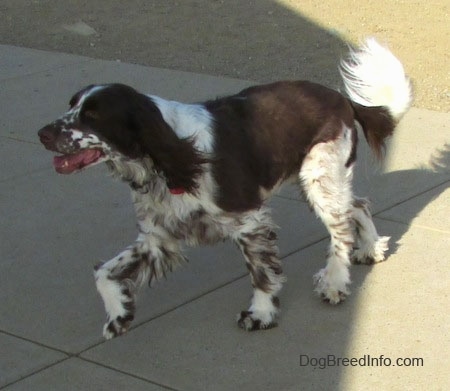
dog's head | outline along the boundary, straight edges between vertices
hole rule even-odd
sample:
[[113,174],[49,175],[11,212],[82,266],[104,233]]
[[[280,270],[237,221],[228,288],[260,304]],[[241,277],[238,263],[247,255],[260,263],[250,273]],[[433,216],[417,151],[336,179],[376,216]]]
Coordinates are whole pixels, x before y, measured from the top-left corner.
[[68,174],[108,160],[132,160],[137,162],[146,157],[151,159],[156,169],[162,172],[171,186],[181,187],[189,191],[196,187],[195,178],[202,172],[201,165],[205,161],[194,148],[191,140],[180,139],[164,120],[161,113],[152,99],[128,86],[120,84],[109,84],[105,85],[91,85],[81,90],[72,97],[69,110],[58,119],[39,130],[38,134],[41,142],[47,149],[61,154],[54,157],[53,164],[58,173]]

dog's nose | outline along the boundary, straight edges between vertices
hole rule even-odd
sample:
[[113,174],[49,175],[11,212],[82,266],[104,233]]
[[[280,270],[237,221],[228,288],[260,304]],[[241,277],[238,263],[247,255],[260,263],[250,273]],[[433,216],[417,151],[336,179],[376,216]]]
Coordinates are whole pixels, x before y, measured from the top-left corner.
[[47,125],[39,130],[38,133],[40,140],[44,145],[48,145],[53,143],[55,141],[56,137],[56,133],[54,127],[50,125]]
[[46,125],[48,126],[45,126],[41,129],[38,130],[38,134],[39,138],[42,142],[50,142],[55,139],[56,136],[52,126],[50,125]]

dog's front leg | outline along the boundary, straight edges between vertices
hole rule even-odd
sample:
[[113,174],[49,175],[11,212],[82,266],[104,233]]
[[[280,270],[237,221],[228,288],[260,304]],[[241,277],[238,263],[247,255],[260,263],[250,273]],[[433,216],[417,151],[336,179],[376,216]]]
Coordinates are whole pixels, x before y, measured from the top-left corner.
[[122,334],[127,331],[134,317],[135,309],[135,298],[138,288],[146,282],[150,283],[166,275],[167,271],[172,271],[175,266],[186,259],[181,255],[177,241],[155,235],[140,234],[137,240],[134,244],[112,259],[95,267],[95,277],[97,289],[103,300],[107,316],[107,321],[103,330],[104,338],[109,339]]
[[278,256],[278,249],[276,245],[276,234],[273,230],[274,226],[269,217],[266,213],[256,213],[255,216],[251,216],[243,226],[237,238],[235,239],[242,251],[246,261],[246,265],[250,273],[253,290],[253,295],[249,309],[240,313],[237,318],[238,326],[248,331],[270,328],[276,326],[276,320],[279,310],[279,300],[277,295],[281,288],[285,278],[282,272],[281,262]]

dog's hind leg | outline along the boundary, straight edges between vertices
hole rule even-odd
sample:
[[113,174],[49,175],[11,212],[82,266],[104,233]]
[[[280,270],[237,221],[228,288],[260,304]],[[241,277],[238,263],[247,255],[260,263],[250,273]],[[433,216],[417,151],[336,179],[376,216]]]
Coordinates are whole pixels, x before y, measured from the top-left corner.
[[235,235],[234,239],[242,251],[246,261],[246,265],[249,271],[253,288],[253,295],[249,309],[241,312],[238,316],[238,326],[246,330],[250,331],[262,329],[267,329],[276,326],[276,320],[279,310],[279,301],[277,294],[280,290],[285,279],[282,273],[281,263],[278,257],[278,249],[276,245],[276,233],[274,232],[275,226],[272,221],[268,209],[261,208],[259,210],[246,214],[243,218],[239,217],[239,226]]
[[135,296],[138,289],[142,284],[156,280],[165,275],[168,271],[172,271],[174,267],[185,260],[179,250],[178,242],[167,238],[161,238],[155,235],[140,234],[136,242],[117,256],[110,260],[95,267],[95,276],[97,289],[103,299],[107,316],[107,321],[103,330],[104,338],[109,339],[122,334],[127,331],[134,317],[135,307]]
[[369,264],[380,262],[385,259],[385,253],[388,249],[388,245],[389,237],[381,237],[379,236],[372,220],[372,217],[369,206],[369,202],[365,199],[355,197],[352,203],[352,217],[354,222],[355,236],[355,241],[352,256],[353,263],[360,264],[362,263]]
[[350,263],[350,254],[353,245],[352,196],[351,182],[352,178],[352,165],[349,161],[353,145],[352,130],[344,126],[341,135],[335,140],[316,144],[305,157],[300,172],[300,177],[303,189],[310,204],[315,212],[322,220],[329,232],[331,239],[326,267],[322,269],[314,276],[315,290],[323,299],[333,304],[339,303],[349,294],[348,285],[350,281],[349,267]]

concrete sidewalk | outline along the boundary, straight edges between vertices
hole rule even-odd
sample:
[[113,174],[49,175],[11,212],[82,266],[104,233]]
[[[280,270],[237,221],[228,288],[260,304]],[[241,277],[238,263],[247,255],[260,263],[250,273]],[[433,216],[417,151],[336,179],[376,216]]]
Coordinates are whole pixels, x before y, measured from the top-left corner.
[[[63,112],[72,93],[91,82],[123,82],[149,93],[184,101],[196,101],[236,91],[250,82],[234,80],[0,45],[0,196],[2,221],[0,235],[0,389],[11,390],[316,390],[449,390],[450,364],[449,296],[450,290],[450,114],[413,109],[406,115],[392,141],[384,167],[377,166],[361,141],[354,193],[372,198],[376,226],[382,234],[392,236],[389,261],[373,267],[357,266],[352,267],[352,294],[343,305],[332,307],[321,302],[312,292],[312,275],[323,266],[328,234],[291,187],[284,190],[271,202],[280,231],[280,247],[288,280],[281,295],[283,311],[279,327],[266,332],[246,333],[236,327],[235,314],[246,308],[252,291],[241,254],[229,243],[189,251],[190,264],[150,290],[142,289],[136,319],[129,334],[107,342],[101,338],[104,310],[92,276],[92,267],[100,260],[109,259],[135,239],[135,221],[127,187],[106,177],[104,167],[95,167],[77,176],[56,176],[51,165],[51,155],[38,144],[36,130]],[[357,358],[361,366],[333,365],[338,358]],[[366,364],[376,357],[380,366]]]

